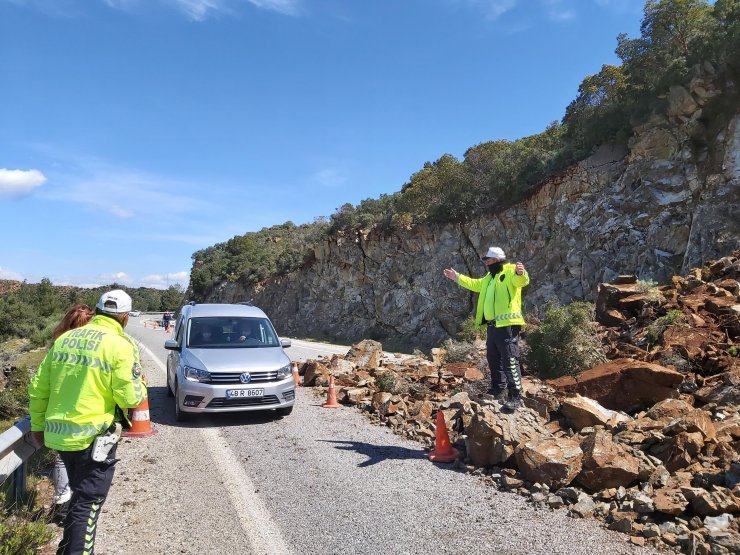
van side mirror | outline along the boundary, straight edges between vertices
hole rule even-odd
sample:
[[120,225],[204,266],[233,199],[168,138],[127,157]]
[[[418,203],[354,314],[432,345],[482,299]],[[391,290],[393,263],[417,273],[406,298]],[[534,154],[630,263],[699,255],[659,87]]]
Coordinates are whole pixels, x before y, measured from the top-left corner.
[[165,349],[170,350],[174,350],[179,351],[180,349],[177,340],[173,339],[169,339],[165,341],[164,345]]
[[287,348],[291,347],[292,343],[290,339],[281,338],[280,341],[281,347],[286,348]]

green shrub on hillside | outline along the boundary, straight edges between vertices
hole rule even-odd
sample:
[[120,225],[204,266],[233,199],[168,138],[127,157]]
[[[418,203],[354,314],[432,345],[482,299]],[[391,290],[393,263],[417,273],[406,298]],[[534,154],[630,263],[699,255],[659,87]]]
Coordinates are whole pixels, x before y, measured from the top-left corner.
[[576,302],[562,307],[554,301],[548,301],[545,306],[545,315],[541,323],[528,332],[526,338],[528,349],[525,356],[528,369],[541,378],[554,378],[569,374],[574,375],[595,365],[606,361],[605,353],[596,332],[593,305],[585,302]]
[[665,330],[668,326],[680,322],[683,318],[683,313],[679,310],[671,310],[666,314],[658,318],[648,326],[645,338],[646,340],[648,350],[649,349],[660,341]]
[[54,535],[49,525],[49,517],[43,513],[43,509],[39,504],[37,489],[39,479],[35,477],[29,477],[28,486],[19,503],[11,502],[4,490],[0,490],[0,555],[34,555],[39,548],[52,540]]
[[5,377],[6,385],[4,389],[0,390],[0,419],[10,419],[19,417],[27,413],[28,409],[28,393],[27,389],[30,381],[30,375],[28,367],[12,367]]
[[477,351],[472,344],[464,341],[456,341],[452,339],[448,339],[443,342],[443,346],[445,350],[444,363],[449,364],[447,363],[469,362],[475,360],[477,357]]
[[478,327],[475,323],[475,315],[471,315],[464,320],[461,324],[457,334],[458,339],[464,342],[471,343],[477,339],[485,340],[487,336],[487,326]]

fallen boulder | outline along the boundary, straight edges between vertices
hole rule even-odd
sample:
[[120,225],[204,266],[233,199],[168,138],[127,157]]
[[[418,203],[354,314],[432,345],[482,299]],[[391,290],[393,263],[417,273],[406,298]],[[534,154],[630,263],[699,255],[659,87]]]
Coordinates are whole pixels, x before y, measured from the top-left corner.
[[475,412],[465,430],[467,452],[472,464],[476,466],[489,466],[501,464],[509,459],[514,453],[515,449],[518,444],[552,435],[540,423],[536,413],[528,409],[520,409],[512,414],[505,414],[493,411],[486,407]]
[[547,383],[564,393],[581,395],[595,400],[606,408],[618,411],[627,411],[636,409],[642,406],[650,406],[665,399],[678,396],[678,387],[684,379],[680,372],[656,364],[629,359],[616,359],[589,369],[576,376],[564,376]]
[[515,456],[518,468],[527,480],[546,485],[550,488],[567,486],[577,476],[581,469],[583,453],[579,445],[576,441],[567,438],[539,437],[518,445],[515,449]]
[[585,487],[592,491],[598,491],[609,488],[628,487],[638,479],[640,466],[638,459],[631,455],[625,447],[613,441],[611,433],[604,430],[596,430],[580,443],[583,451],[583,463],[581,472],[578,477],[578,481]]
[[573,397],[562,399],[560,409],[569,425],[576,430],[596,425],[613,427],[620,422],[626,422],[632,420],[628,416],[606,408],[602,406],[597,402],[588,398],[577,395]]

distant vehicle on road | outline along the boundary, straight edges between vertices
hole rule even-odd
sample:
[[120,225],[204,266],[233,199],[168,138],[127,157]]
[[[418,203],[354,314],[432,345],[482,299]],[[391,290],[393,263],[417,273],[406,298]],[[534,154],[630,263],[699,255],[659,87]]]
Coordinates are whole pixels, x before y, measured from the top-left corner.
[[137,317],[141,316],[141,311],[137,310],[133,310],[129,312],[129,315],[132,317]]
[[295,401],[295,385],[288,356],[283,349],[291,346],[290,339],[280,339],[267,315],[257,307],[239,304],[189,304],[182,308],[176,321],[173,339],[166,340],[164,347],[170,351],[167,360],[167,394],[175,398],[175,420],[182,421],[194,413],[228,412],[273,409],[281,416],[287,416],[292,412]]

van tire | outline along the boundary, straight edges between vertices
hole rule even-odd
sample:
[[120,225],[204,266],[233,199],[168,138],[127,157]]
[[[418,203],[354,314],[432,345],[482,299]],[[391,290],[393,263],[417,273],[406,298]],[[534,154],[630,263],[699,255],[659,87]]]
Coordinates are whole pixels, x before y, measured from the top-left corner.
[[178,422],[186,422],[189,418],[190,415],[181,410],[179,402],[179,388],[176,381],[175,383],[174,401],[175,409],[175,420]]

